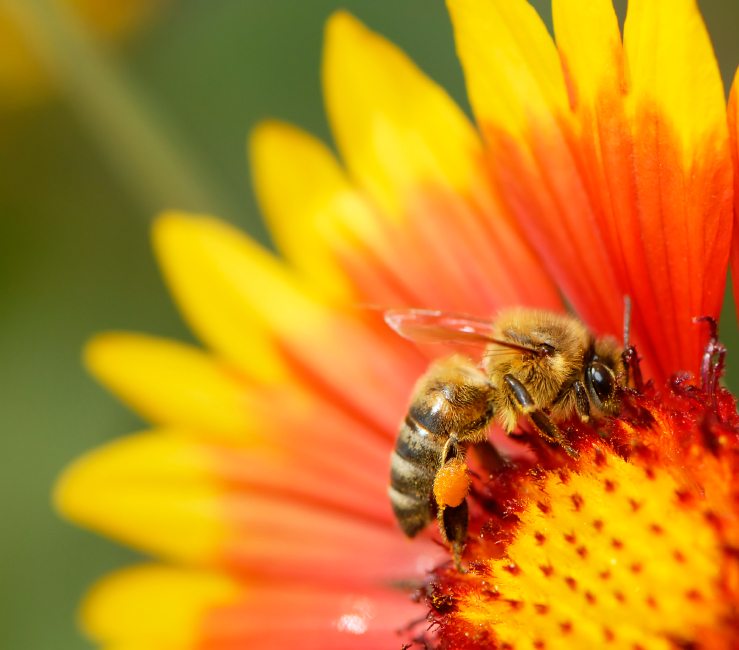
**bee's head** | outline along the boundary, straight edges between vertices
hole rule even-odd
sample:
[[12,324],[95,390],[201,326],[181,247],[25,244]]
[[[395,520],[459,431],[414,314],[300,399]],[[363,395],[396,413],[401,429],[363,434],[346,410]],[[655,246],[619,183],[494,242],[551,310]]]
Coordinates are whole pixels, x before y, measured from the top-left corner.
[[585,365],[584,374],[585,383],[591,403],[599,410],[606,415],[614,415],[618,413],[620,406],[620,378],[624,376],[622,356],[622,349],[615,340],[609,337],[605,337],[597,340],[594,347],[594,353],[592,359]]

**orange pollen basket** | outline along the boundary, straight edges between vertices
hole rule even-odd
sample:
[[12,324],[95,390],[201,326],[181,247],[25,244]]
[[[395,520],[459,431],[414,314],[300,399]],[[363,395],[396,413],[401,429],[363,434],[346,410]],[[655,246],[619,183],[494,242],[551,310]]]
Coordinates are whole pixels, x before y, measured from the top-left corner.
[[437,473],[434,482],[433,490],[436,503],[440,505],[454,507],[459,506],[468,494],[470,487],[470,480],[467,469],[467,464],[459,457],[453,459],[441,468]]
[[447,505],[467,495],[470,512],[469,536],[463,557],[464,573],[457,570],[450,562],[434,570],[416,596],[429,607],[428,627],[416,628],[413,641],[427,648],[450,649],[494,648],[499,650],[606,648],[638,650],[699,648],[728,650],[739,646],[739,421],[733,396],[718,385],[714,350],[708,346],[701,387],[685,375],[675,375],[663,389],[650,384],[625,390],[619,417],[594,423],[568,422],[566,428],[580,458],[573,459],[533,435],[521,434],[534,454],[507,459],[503,467],[486,468],[480,459],[470,473],[457,469],[438,479],[434,495]]

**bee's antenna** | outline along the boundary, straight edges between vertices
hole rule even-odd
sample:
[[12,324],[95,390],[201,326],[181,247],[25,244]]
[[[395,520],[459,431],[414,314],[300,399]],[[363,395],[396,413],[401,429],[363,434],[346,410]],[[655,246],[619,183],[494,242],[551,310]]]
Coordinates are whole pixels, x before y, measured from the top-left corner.
[[643,388],[643,380],[639,364],[639,358],[635,348],[631,343],[630,338],[630,332],[632,309],[632,302],[629,295],[624,295],[623,348],[622,358],[624,369],[624,385],[629,386],[630,376],[633,376],[633,383],[635,388],[641,392]]

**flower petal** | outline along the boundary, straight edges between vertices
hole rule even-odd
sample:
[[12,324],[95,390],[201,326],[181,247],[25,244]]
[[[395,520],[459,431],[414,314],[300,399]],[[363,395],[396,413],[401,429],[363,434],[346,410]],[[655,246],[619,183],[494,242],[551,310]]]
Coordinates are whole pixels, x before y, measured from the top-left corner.
[[598,332],[620,333],[622,296],[633,293],[636,342],[641,349],[652,351],[646,362],[649,374],[663,379],[676,368],[697,371],[704,332],[691,322],[695,315],[717,315],[723,288],[728,249],[730,183],[720,77],[700,16],[693,2],[630,2],[624,53],[619,42],[617,24],[610,3],[600,0],[589,3],[558,0],[553,5],[559,57],[534,10],[523,1],[449,0],[473,105],[491,150],[490,155],[503,192],[576,310]]
[[459,54],[464,68],[470,100],[482,132],[488,144],[488,154],[501,195],[522,226],[568,299],[582,317],[598,332],[617,334],[621,327],[621,293],[603,241],[599,235],[591,199],[582,178],[580,161],[574,148],[574,130],[567,87],[557,51],[543,22],[526,0],[448,0]]
[[81,617],[83,628],[92,640],[106,647],[119,648],[162,650],[166,648],[197,649],[207,617],[214,608],[236,601],[243,596],[243,586],[230,578],[216,573],[172,568],[161,565],[139,565],[114,573],[98,583],[87,596],[82,608]]
[[[396,259],[391,268],[401,283],[409,282],[415,300],[410,306],[474,312],[485,316],[510,303],[521,303],[556,309],[561,306],[557,291],[514,219],[501,205],[490,186],[480,143],[472,125],[447,94],[419,70],[401,51],[342,11],[331,18],[327,27],[323,74],[327,108],[335,138],[353,179],[382,210],[386,256]],[[525,278],[519,273],[522,267],[528,270]]]
[[694,0],[631,0],[624,29],[624,46],[629,72],[631,120],[633,125],[635,174],[639,201],[641,238],[650,244],[646,250],[647,271],[654,285],[657,304],[641,307],[662,315],[659,325],[666,327],[672,322],[677,330],[659,340],[660,345],[670,350],[671,367],[697,371],[704,339],[701,332],[691,323],[694,316],[718,316],[723,298],[732,228],[731,202],[732,184],[724,94],[719,70],[706,29]]
[[632,128],[626,107],[628,87],[626,65],[617,18],[610,0],[594,0],[585,4],[574,0],[554,0],[553,15],[557,44],[568,84],[573,116],[577,123],[581,175],[593,200],[593,208],[598,227],[609,252],[610,264],[616,274],[622,293],[630,295],[636,315],[632,327],[632,339],[641,350],[665,350],[663,359],[645,359],[649,374],[667,375],[674,368],[665,364],[672,353],[664,344],[663,338],[675,339],[675,324],[670,320],[659,322],[653,307],[657,302],[646,261],[646,249],[641,232],[637,186],[633,165],[634,147]]
[[92,639],[116,650],[148,649],[211,650],[257,647],[343,650],[348,647],[371,650],[400,644],[398,630],[410,619],[419,614],[419,607],[404,593],[367,587],[354,593],[334,591],[328,588],[291,582],[271,585],[240,582],[216,573],[153,565],[141,565],[112,574],[95,586],[88,596],[83,609],[83,626]]
[[476,165],[481,153],[480,145],[473,128],[462,112],[443,90],[424,76],[402,52],[383,38],[369,31],[357,20],[346,12],[337,12],[329,19],[326,30],[323,72],[326,107],[337,145],[351,173],[390,214],[403,213],[403,193],[421,181],[465,191],[477,172]]
[[[291,386],[281,387],[262,386],[248,382],[221,363],[191,347],[162,339],[134,334],[107,334],[95,338],[88,347],[86,357],[91,370],[108,388],[154,423],[167,425],[193,440],[252,450],[268,445],[321,467],[331,464],[333,458],[354,457],[363,459],[362,467],[351,470],[355,478],[371,470],[384,477],[390,441],[388,432],[379,432],[339,409]],[[312,441],[308,449],[303,441],[306,436]],[[333,455],[326,454],[323,449],[332,449]],[[342,461],[333,465],[346,466]],[[350,429],[354,435],[345,435]]]
[[[238,293],[255,293],[253,300],[289,302],[284,288],[273,296],[261,279],[277,276],[277,262],[271,259],[268,254],[239,236],[239,243],[245,251],[235,251],[226,245],[237,238],[236,232],[225,242],[221,241],[230,234],[228,227],[215,219],[203,218],[199,219],[178,213],[166,213],[156,221],[153,233],[155,248],[166,279],[183,314],[193,329],[216,351],[233,360],[250,376],[273,382],[282,381],[288,376],[285,365],[268,331],[242,298],[237,300]],[[248,256],[250,276],[238,276],[245,264],[241,258]],[[234,286],[235,279],[240,277],[242,285]]]
[[732,264],[732,274],[735,305],[739,319],[739,67],[735,74],[731,90],[728,108],[728,120],[731,143],[731,149],[734,168],[734,220],[733,243],[731,260]]
[[419,283],[401,273],[399,263],[408,256],[398,255],[382,225],[383,218],[351,183],[333,155],[322,142],[291,125],[270,121],[257,127],[250,141],[250,158],[256,194],[276,242],[288,259],[310,282],[335,299],[362,300],[385,306],[417,303],[419,299],[414,297]]
[[[226,569],[243,575],[318,580],[326,584],[347,585],[377,583],[414,575],[424,566],[431,566],[440,551],[427,542],[401,544],[386,495],[386,474],[366,469],[347,456],[334,465],[283,453],[280,449],[256,445],[244,451],[195,442],[171,433],[139,434],[106,445],[74,463],[60,479],[54,499],[65,516],[147,552],[184,563]],[[358,567],[355,559],[366,552],[365,561]]]
[[82,456],[66,469],[56,485],[54,500],[57,507],[66,517],[124,542],[152,553],[165,555],[186,562],[198,562],[213,555],[229,532],[219,504],[220,489],[212,474],[208,459],[197,447],[175,439],[150,435],[126,437]]
[[[279,381],[308,386],[322,397],[361,411],[386,431],[393,429],[422,362],[418,352],[356,309],[340,311],[328,304],[264,249],[222,221],[169,213],[156,223],[155,244],[167,278],[183,311],[195,330],[214,349],[246,372],[248,377],[274,383]],[[385,408],[377,410],[376,404],[384,404]]]
[[254,421],[248,410],[249,402],[246,381],[238,378],[234,370],[205,353],[185,344],[152,336],[129,333],[109,333],[96,336],[88,345],[85,352],[86,363],[91,372],[111,390],[149,421],[199,429],[226,439],[238,439],[254,429]]
[[[344,216],[337,213],[339,208],[348,206],[341,199],[352,192],[341,169],[328,148],[298,129],[286,124],[269,121],[259,125],[252,134],[249,145],[250,159],[257,196],[271,232],[285,257],[316,286],[328,295],[347,300],[351,295],[347,281],[329,250],[331,233],[335,222]],[[372,228],[371,212],[362,205],[351,211],[354,225],[370,232]]]

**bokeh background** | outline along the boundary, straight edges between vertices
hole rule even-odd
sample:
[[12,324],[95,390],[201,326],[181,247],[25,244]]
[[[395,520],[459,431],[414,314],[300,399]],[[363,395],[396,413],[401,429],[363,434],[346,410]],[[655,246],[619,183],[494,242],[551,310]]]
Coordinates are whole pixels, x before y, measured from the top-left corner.
[[[421,66],[467,107],[446,13],[442,0],[344,0],[49,0],[0,0],[0,411],[2,415],[0,573],[0,649],[78,650],[89,647],[76,630],[75,613],[80,597],[97,576],[136,559],[133,553],[58,520],[50,503],[51,486],[61,467],[85,450],[144,425],[93,382],[82,369],[81,350],[86,339],[102,329],[133,329],[191,341],[165,290],[151,254],[148,235],[152,216],[162,208],[175,207],[221,215],[266,242],[251,190],[245,156],[246,134],[258,120],[270,116],[291,120],[328,139],[322,107],[319,73],[323,22],[333,9],[344,6],[406,49]],[[739,1],[703,0],[701,4],[728,85],[739,59]],[[722,333],[731,347],[729,385],[739,390],[739,342],[732,306],[726,305]],[[548,17],[548,2],[535,2]]]

